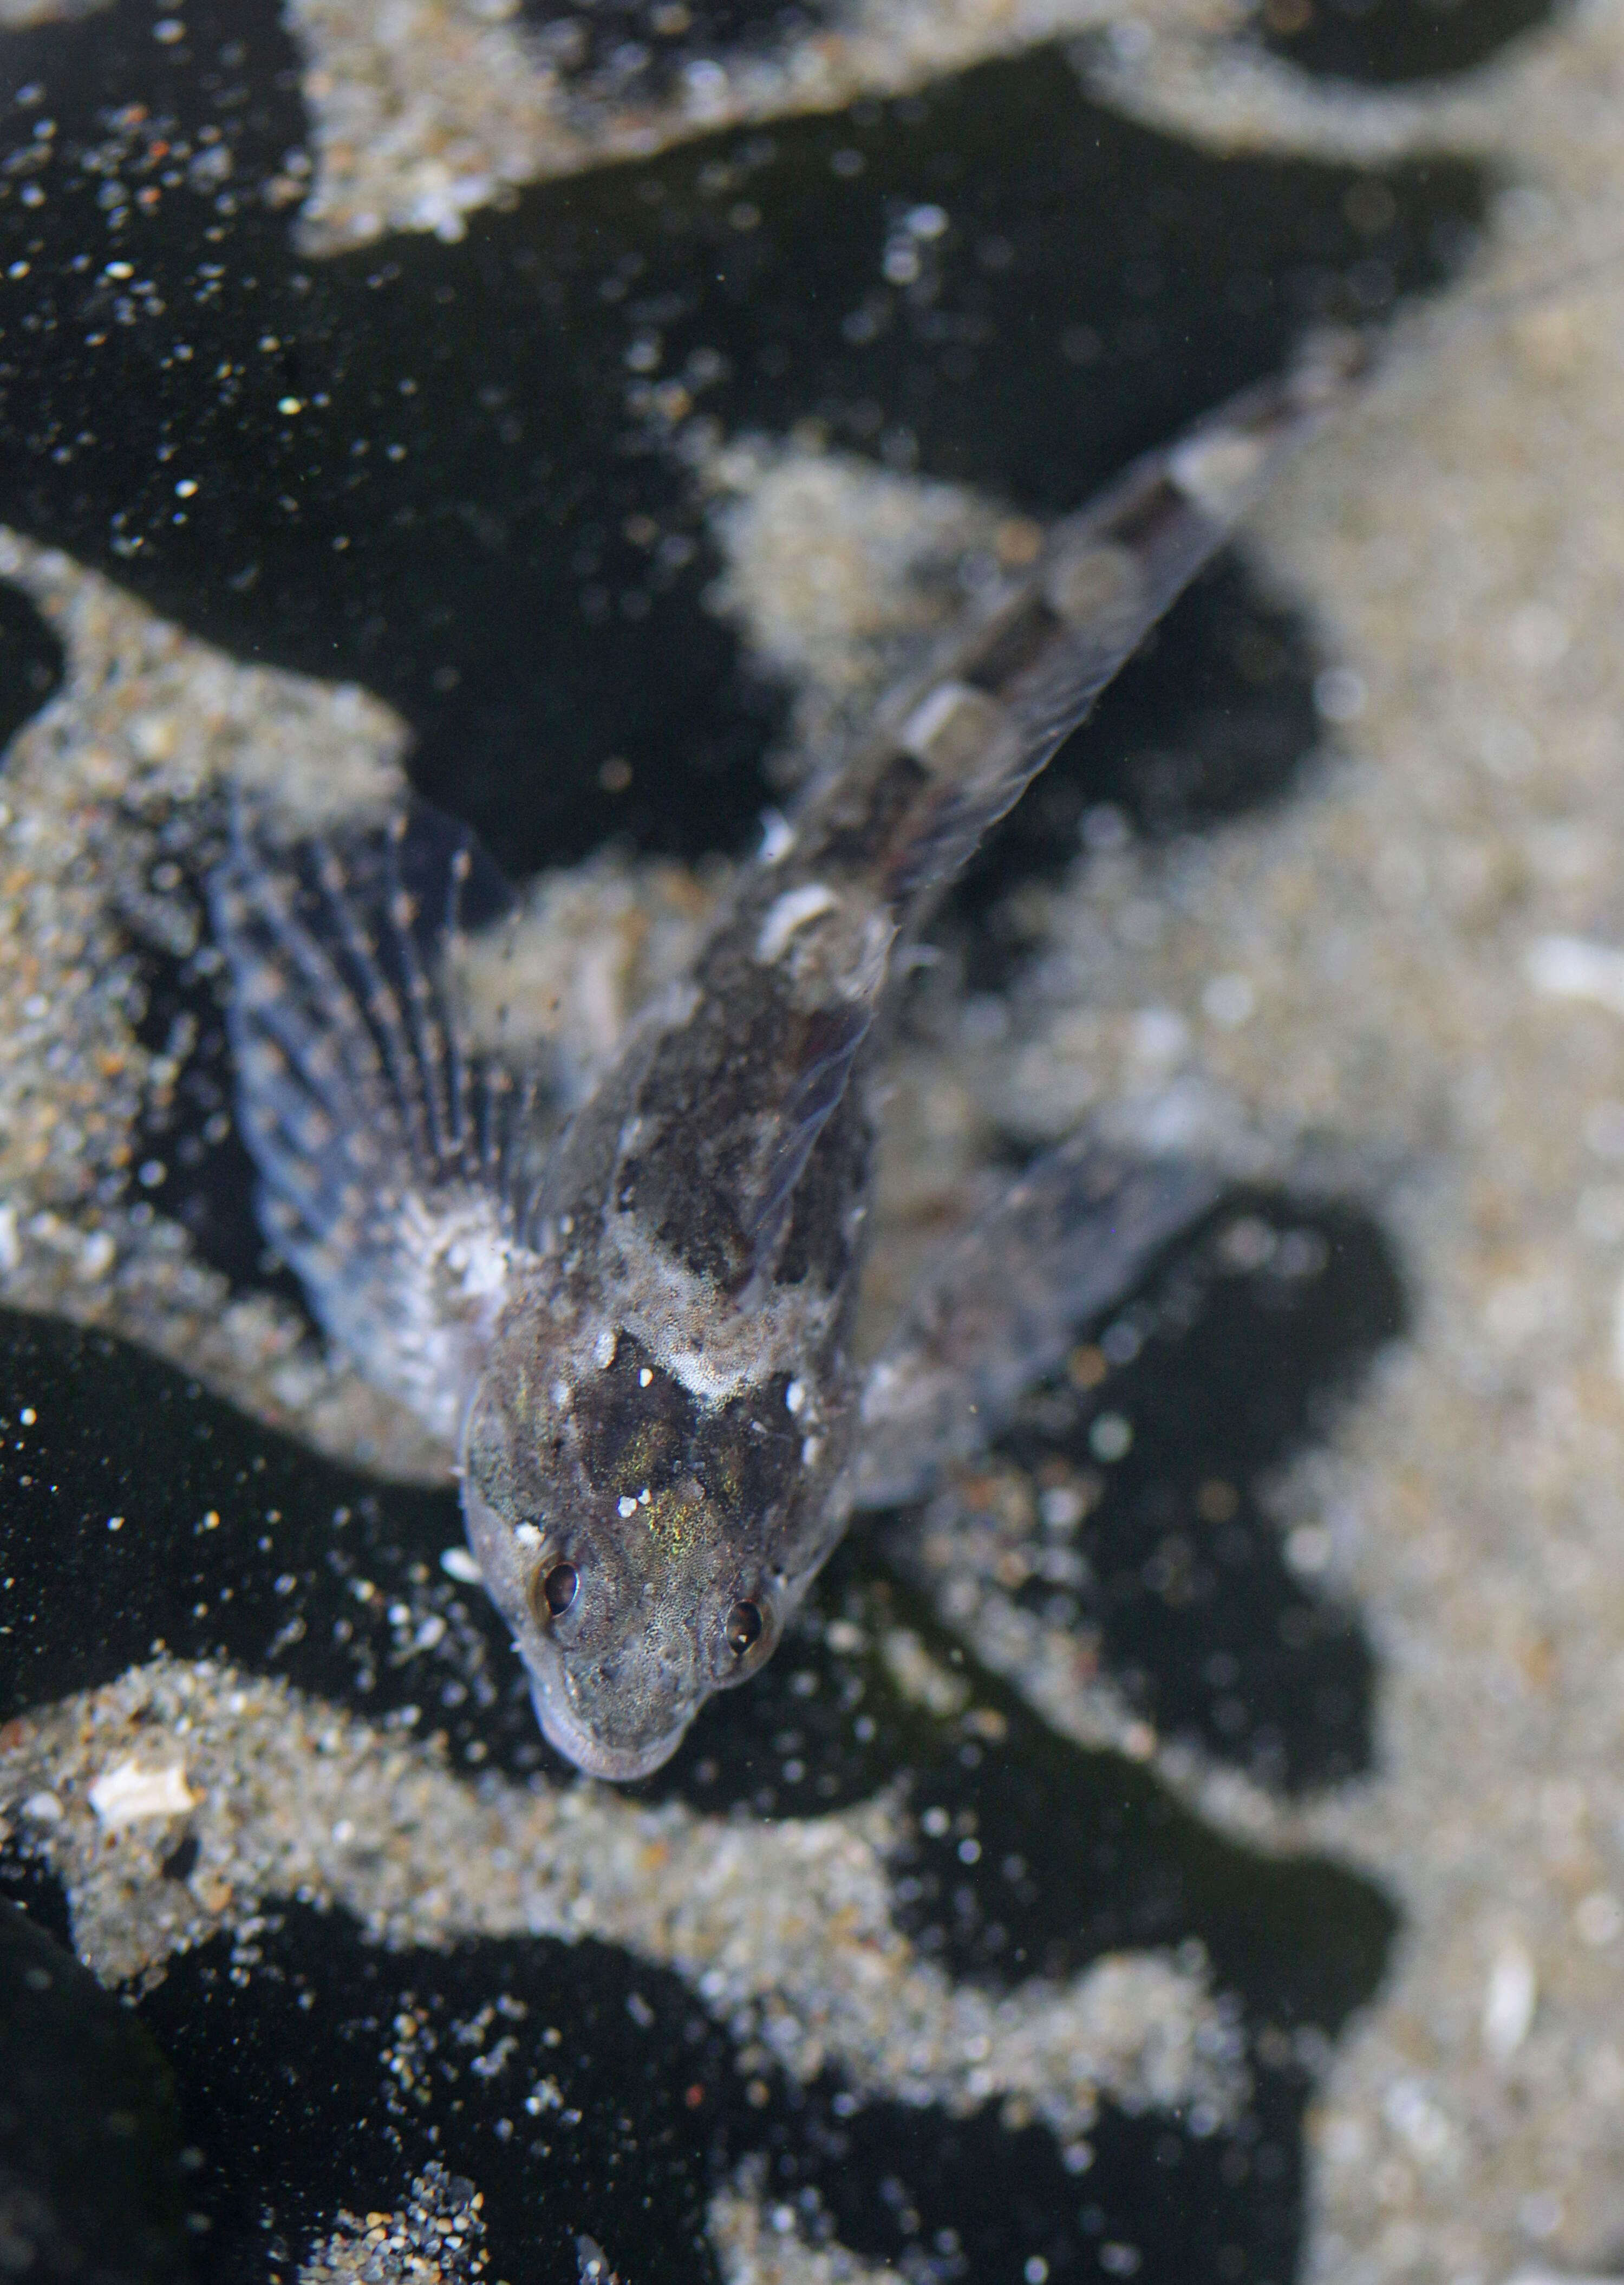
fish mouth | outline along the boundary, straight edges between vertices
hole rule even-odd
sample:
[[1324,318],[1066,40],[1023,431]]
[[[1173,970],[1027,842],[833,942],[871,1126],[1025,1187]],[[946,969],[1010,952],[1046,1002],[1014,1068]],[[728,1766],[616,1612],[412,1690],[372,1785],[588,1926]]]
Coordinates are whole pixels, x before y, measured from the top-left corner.
[[610,1743],[589,1728],[569,1700],[566,1689],[531,1671],[531,1695],[538,1723],[550,1745],[585,1775],[624,1784],[651,1774],[671,1757],[686,1733],[693,1716],[685,1715],[669,1730],[650,1740],[624,1744]]

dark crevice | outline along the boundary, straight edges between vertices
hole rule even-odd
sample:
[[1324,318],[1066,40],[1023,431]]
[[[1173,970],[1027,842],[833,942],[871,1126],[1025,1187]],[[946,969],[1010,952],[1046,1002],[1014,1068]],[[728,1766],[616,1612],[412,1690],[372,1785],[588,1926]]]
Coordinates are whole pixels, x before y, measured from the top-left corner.
[[9,1896],[0,1895],[0,2238],[6,2273],[59,2285],[185,2285],[191,2276],[188,2180],[174,2090],[165,2062],[149,2034],[43,1925]]
[[1385,86],[1452,77],[1489,61],[1511,42],[1555,20],[1556,0],[1261,0],[1259,27],[1263,46],[1317,77],[1365,85]]
[[40,615],[32,600],[19,588],[0,580],[0,749],[4,749],[21,726],[43,707],[61,686],[65,662],[61,643]]

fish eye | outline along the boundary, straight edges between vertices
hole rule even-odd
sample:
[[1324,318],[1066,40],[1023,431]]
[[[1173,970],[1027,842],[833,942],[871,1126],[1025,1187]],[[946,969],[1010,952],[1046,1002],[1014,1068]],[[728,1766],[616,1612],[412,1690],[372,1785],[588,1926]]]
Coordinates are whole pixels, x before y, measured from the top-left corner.
[[736,1657],[742,1657],[760,1637],[764,1628],[763,1615],[757,1606],[750,1600],[741,1599],[734,1606],[728,1614],[725,1627],[726,1640]]
[[562,1616],[576,1601],[579,1586],[579,1574],[575,1567],[566,1560],[553,1565],[537,1579],[532,1587],[532,1599],[537,1618],[545,1624],[548,1619]]

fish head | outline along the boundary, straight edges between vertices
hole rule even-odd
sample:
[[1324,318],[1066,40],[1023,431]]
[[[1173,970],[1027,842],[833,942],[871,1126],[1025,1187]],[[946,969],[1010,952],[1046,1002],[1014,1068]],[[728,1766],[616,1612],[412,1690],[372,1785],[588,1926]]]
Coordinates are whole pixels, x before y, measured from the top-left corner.
[[462,1496],[470,1543],[528,1668],[537,1715],[551,1745],[585,1773],[619,1782],[645,1777],[668,1760],[707,1697],[751,1678],[773,1654],[790,1613],[840,1532],[832,1440],[806,1432],[802,1387],[781,1373],[722,1403],[706,1404],[624,1332],[607,1362],[601,1341],[587,1370],[517,1380],[496,1361],[475,1394],[463,1435]]

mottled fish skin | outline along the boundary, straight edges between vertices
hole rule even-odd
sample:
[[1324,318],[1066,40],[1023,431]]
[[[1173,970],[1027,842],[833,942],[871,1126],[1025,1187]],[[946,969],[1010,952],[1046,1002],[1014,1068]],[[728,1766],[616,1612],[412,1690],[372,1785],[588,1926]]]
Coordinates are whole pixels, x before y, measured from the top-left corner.
[[[458,1028],[443,982],[412,987],[436,1025],[396,1020],[392,999],[345,1007],[373,973],[413,966],[389,945],[420,927],[421,899],[374,896],[348,912],[334,858],[332,923],[348,956],[273,918],[287,904],[242,836],[215,892],[216,922],[235,969],[243,1124],[281,1220],[274,1224],[330,1331],[372,1375],[460,1417],[463,1498],[471,1545],[529,1668],[540,1724],[556,1747],[587,1772],[628,1780],[667,1759],[706,1696],[757,1671],[859,1501],[914,1489],[991,1426],[1017,1381],[1053,1362],[1070,1325],[1142,1275],[1151,1250],[1212,1201],[1212,1178],[1173,1167],[1141,1177],[1087,1150],[1028,1175],[1024,1197],[974,1234],[920,1302],[865,1394],[850,1354],[874,1143],[865,1081],[902,948],[946,885],[1292,451],[1340,401],[1361,361],[1345,342],[1305,357],[1287,379],[1248,392],[1055,530],[1039,562],[956,627],[924,672],[885,703],[871,735],[805,798],[778,844],[742,876],[688,977],[642,1019],[541,1168],[511,1105],[530,1100],[522,1072],[481,1082],[507,1108],[493,1143],[390,1111],[390,1093],[440,1101]],[[963,1351],[970,1298],[1002,1247],[1015,1305],[980,1322],[1000,1356],[978,1367]],[[365,1120],[364,1174],[348,1166],[345,1127]]]

